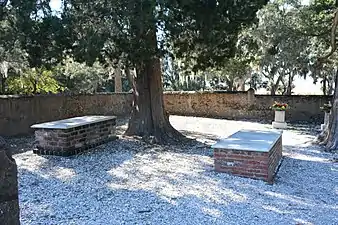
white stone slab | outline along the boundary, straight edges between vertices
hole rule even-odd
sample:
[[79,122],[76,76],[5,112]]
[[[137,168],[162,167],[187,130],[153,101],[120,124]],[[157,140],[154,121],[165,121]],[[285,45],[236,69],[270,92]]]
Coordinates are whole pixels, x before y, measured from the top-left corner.
[[210,147],[214,148],[223,149],[228,149],[248,151],[269,152],[270,150],[282,134],[282,132],[276,131],[249,130],[240,130],[232,135],[225,139],[222,139],[215,144]]
[[278,122],[274,121],[273,123],[272,121],[272,128],[279,129],[286,129],[287,127],[287,123],[285,122]]
[[91,115],[93,116],[88,116],[76,117],[62,120],[54,121],[38,124],[32,125],[31,128],[50,129],[67,129],[81,126],[95,123],[105,121],[111,120],[117,117],[113,116],[97,116]]

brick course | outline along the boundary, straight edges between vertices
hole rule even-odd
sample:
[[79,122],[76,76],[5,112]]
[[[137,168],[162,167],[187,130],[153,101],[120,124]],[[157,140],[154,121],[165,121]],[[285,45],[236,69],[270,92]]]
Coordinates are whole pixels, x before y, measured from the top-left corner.
[[229,173],[234,175],[263,180],[269,183],[273,183],[274,176],[281,160],[282,156],[282,137],[281,135],[269,152],[263,152],[249,151],[229,149],[214,148],[214,159],[215,171],[220,172]]
[[[239,120],[243,119],[272,121],[274,117],[274,113],[270,107],[275,101],[288,103],[291,107],[286,113],[286,122],[314,122],[320,125],[324,119],[324,114],[320,109],[321,106],[331,100],[331,96],[321,96],[317,95],[307,96],[297,96],[299,95],[288,96],[253,95],[247,92],[170,92],[164,93],[164,103],[166,111],[171,115],[194,116],[212,117]],[[34,131],[29,127],[33,124],[85,115],[104,115],[129,116],[132,108],[132,93],[95,93],[97,94],[64,95],[60,94],[56,95],[16,96],[0,96],[0,136],[7,136],[24,135],[29,134]]]
[[37,147],[33,151],[34,153],[44,155],[49,155],[68,156],[77,154],[85,151],[89,149],[110,141],[116,139],[115,132],[116,118],[106,121],[98,122],[67,129],[36,129],[35,133],[35,137],[37,141]]

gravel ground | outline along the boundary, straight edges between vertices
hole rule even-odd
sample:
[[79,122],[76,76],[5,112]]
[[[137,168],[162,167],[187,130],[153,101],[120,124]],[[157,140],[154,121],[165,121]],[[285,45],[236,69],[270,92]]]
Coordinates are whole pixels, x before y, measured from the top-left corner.
[[[40,224],[57,225],[69,224],[84,225],[138,224],[182,224],[186,225],[209,224],[338,224],[338,165],[336,155],[324,153],[320,147],[311,144],[316,131],[314,127],[304,126],[294,126],[283,132],[284,158],[273,186],[260,181],[213,172],[212,150],[201,143],[212,144],[221,137],[225,137],[241,129],[270,129],[269,124],[200,118],[172,116],[171,121],[174,126],[186,135],[196,138],[200,143],[183,147],[169,147],[151,146],[133,139],[122,137],[118,140],[99,147],[85,154],[67,158],[48,156],[39,156],[32,154],[32,138],[11,139],[12,147],[19,149],[14,156],[18,163],[21,216],[22,225]],[[120,124],[120,132],[126,125]]]

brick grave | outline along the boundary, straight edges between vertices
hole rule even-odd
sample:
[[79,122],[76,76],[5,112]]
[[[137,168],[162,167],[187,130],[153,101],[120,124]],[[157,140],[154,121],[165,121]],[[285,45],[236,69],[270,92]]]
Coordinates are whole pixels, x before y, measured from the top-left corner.
[[234,175],[263,180],[269,183],[272,183],[282,158],[282,132],[274,131],[240,130],[229,137],[218,142],[212,146],[214,153],[214,160],[215,170],[218,172],[222,172],[229,173]]
[[83,152],[89,149],[110,141],[116,139],[115,131],[116,121],[116,117],[112,116],[85,116],[81,117],[78,117],[38,124],[31,126],[31,128],[35,129],[35,137],[37,145],[33,152],[37,154],[46,155],[69,156]]

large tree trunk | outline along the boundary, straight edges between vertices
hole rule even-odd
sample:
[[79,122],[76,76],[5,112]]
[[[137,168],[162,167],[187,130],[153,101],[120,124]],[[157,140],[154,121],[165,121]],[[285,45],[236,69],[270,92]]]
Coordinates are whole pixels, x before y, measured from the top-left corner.
[[[156,56],[158,52],[158,46],[156,33],[157,31],[156,24],[151,27],[145,26],[144,18],[143,16],[134,21],[137,26],[133,27],[141,40],[149,46],[147,54],[142,54],[144,58],[140,58],[135,62],[137,75],[133,84],[133,93],[134,97],[132,114],[125,134],[131,136],[140,136],[144,138],[150,138],[151,142],[155,142],[161,144],[179,143],[186,138],[182,134],[172,127],[169,121],[169,117],[164,108],[162,75],[160,58]],[[141,3],[136,6],[138,16],[140,11],[151,18],[155,16],[155,8],[143,7]]]
[[327,128],[319,137],[319,138],[326,147],[327,152],[328,151],[336,151],[338,146],[338,68],[336,72],[335,83],[335,90],[332,102],[332,107],[329,124]]
[[[338,88],[338,68],[336,68],[335,82],[334,93],[332,103],[331,115],[330,117],[329,124],[325,130],[318,136],[319,140],[323,140],[322,143],[326,145],[326,150],[329,151],[337,151],[338,143]],[[336,10],[335,9],[333,24],[332,23],[331,34],[331,49],[329,53],[323,57],[320,58],[316,61],[320,62],[324,60],[329,58],[337,49],[336,38],[336,32],[338,25],[338,11]],[[338,0],[335,1],[335,6],[338,7]]]
[[15,161],[12,157],[10,151],[7,147],[7,145],[4,140],[0,136],[0,224],[16,225],[20,225],[19,214],[18,187],[17,176],[17,167]]
[[335,83],[335,90],[332,101],[332,106],[330,118],[329,123],[326,129],[320,134],[319,135],[317,139],[321,144],[325,145],[327,151],[334,151],[337,149],[338,145],[338,68],[336,72]]
[[134,98],[132,115],[129,121],[128,129],[125,134],[130,136],[134,135],[148,138],[149,137],[155,137],[155,142],[163,144],[181,142],[184,138],[184,136],[172,127],[169,121],[169,115],[164,111],[163,93],[162,80],[160,64],[160,60],[156,58],[145,62],[137,67],[137,74],[136,81],[133,86],[133,92]]

